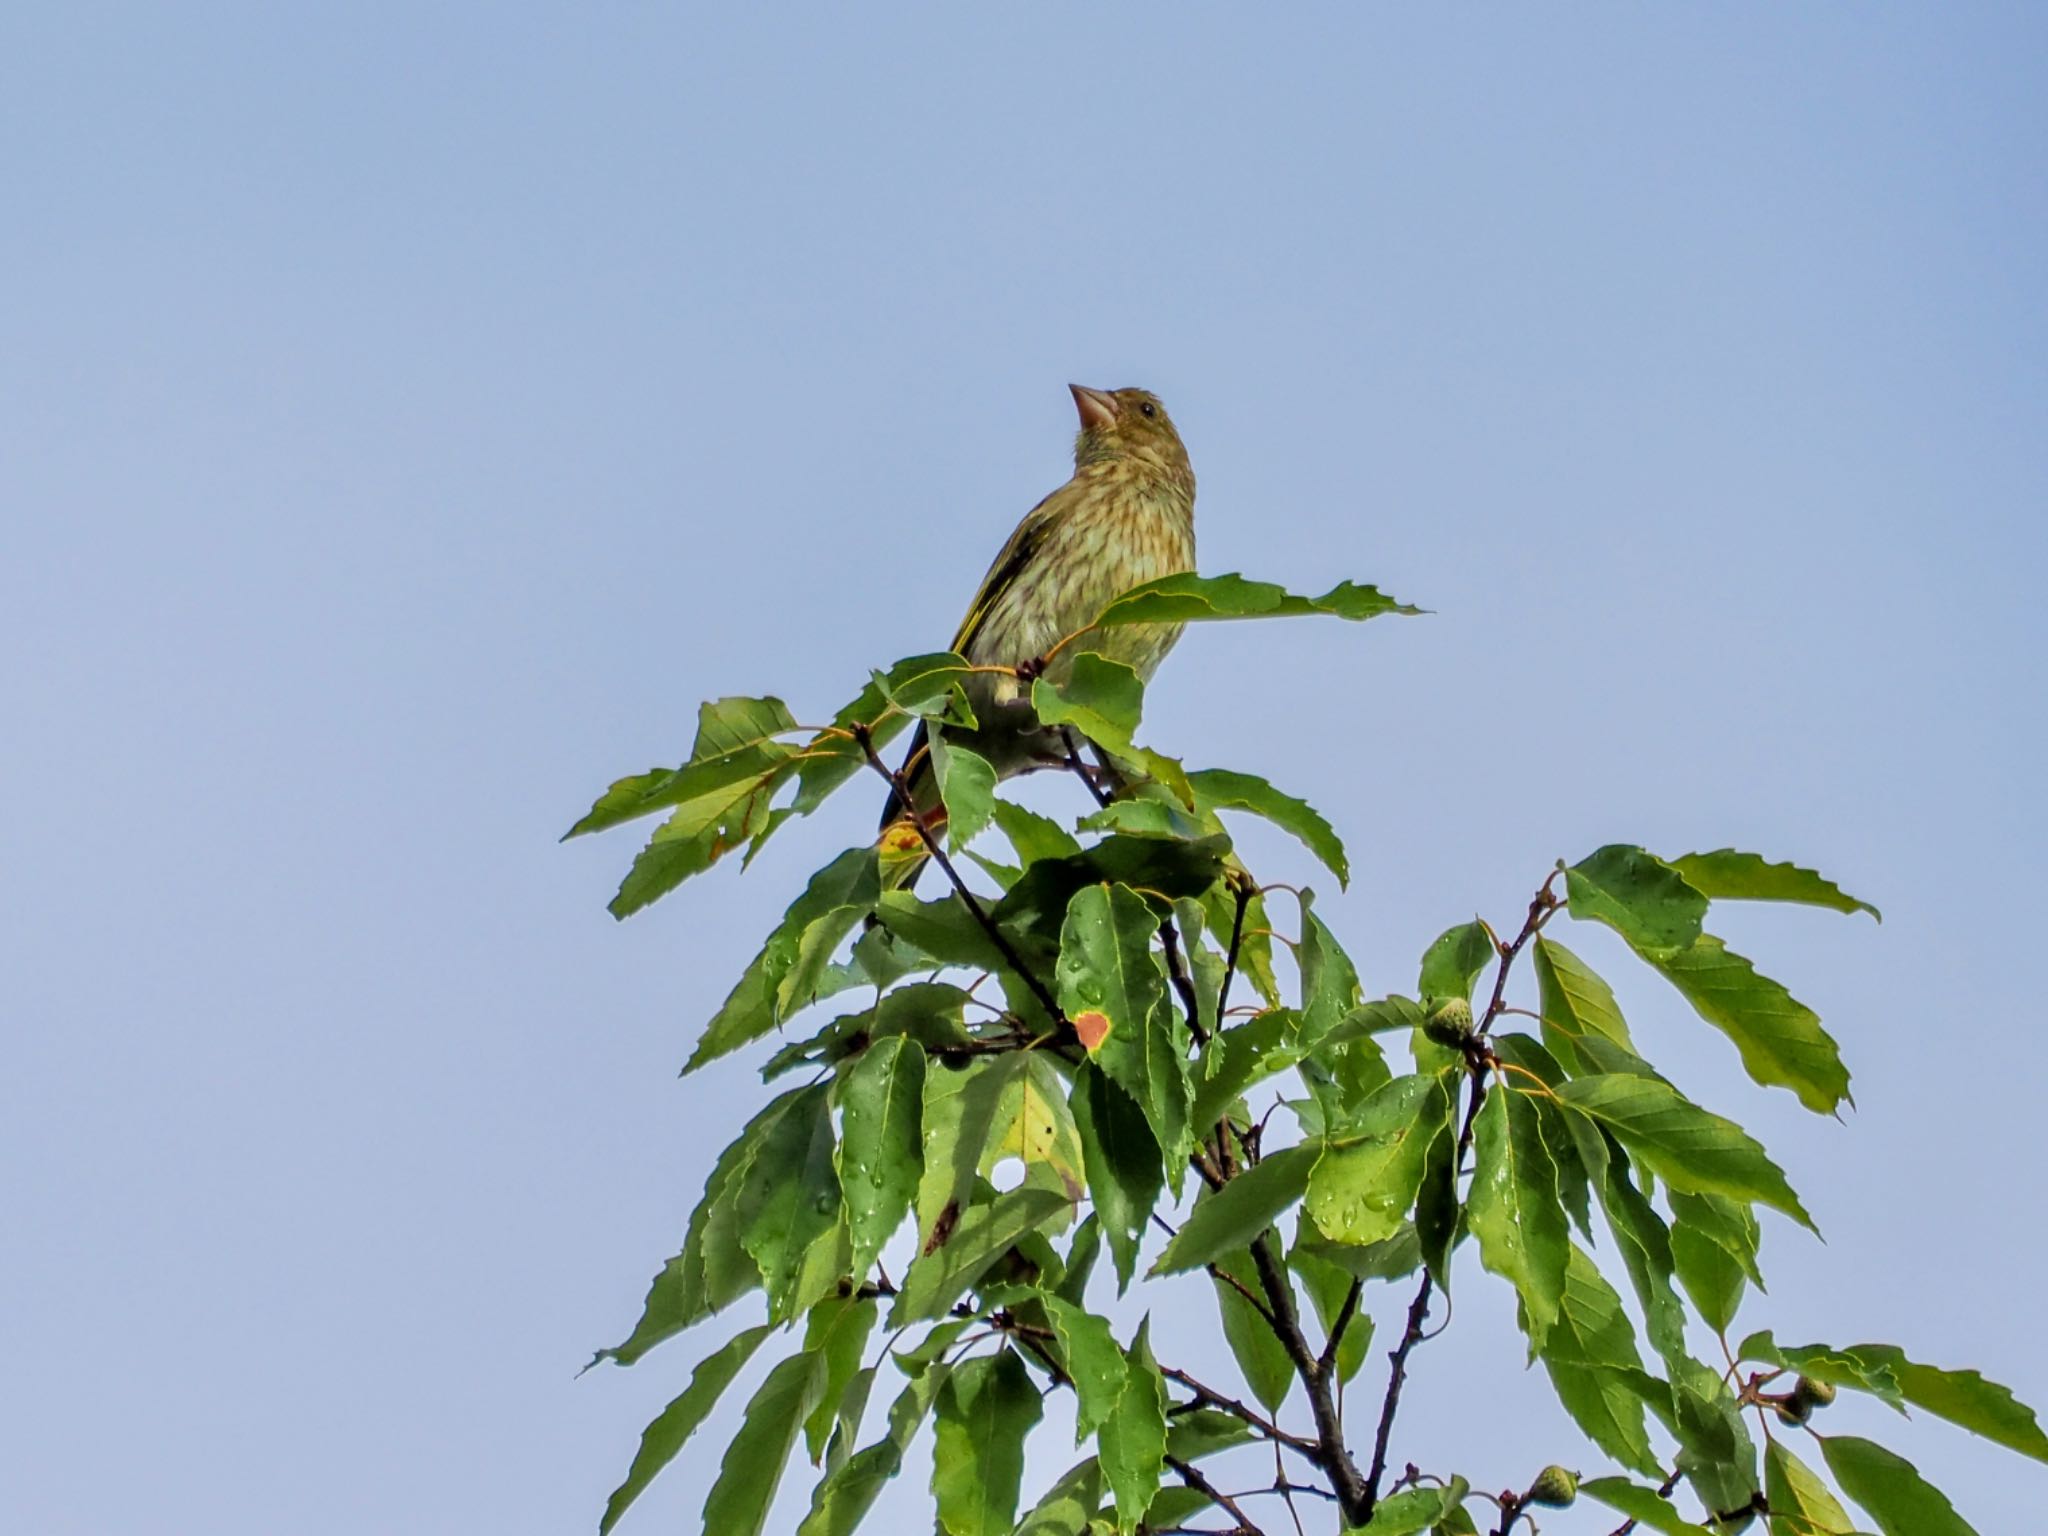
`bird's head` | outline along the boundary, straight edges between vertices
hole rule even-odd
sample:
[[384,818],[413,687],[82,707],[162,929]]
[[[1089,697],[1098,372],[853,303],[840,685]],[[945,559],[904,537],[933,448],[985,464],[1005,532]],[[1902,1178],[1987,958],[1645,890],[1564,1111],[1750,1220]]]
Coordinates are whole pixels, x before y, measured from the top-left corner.
[[1075,447],[1076,468],[1095,462],[1116,459],[1136,460],[1185,485],[1192,495],[1193,477],[1187,452],[1162,402],[1151,392],[1133,387],[1108,391],[1070,384],[1082,423]]

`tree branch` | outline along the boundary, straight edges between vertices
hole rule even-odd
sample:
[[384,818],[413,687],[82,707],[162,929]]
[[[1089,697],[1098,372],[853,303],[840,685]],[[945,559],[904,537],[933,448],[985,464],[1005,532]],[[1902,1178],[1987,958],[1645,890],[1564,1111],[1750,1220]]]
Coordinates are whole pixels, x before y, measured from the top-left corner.
[[851,729],[871,768],[890,783],[925,848],[976,921],[1011,968],[1018,975],[1058,1027],[1071,1028],[1054,995],[1027,966],[1006,933],[995,922],[953,865],[923,812],[918,809],[903,774],[889,769],[875,752],[871,734],[864,725],[856,724]]
[[1239,1419],[1265,1438],[1293,1450],[1319,1465],[1321,1458],[1320,1448],[1315,1442],[1285,1430],[1241,1401],[1227,1397],[1178,1368],[1162,1367],[1162,1375],[1188,1389],[1199,1400]]
[[1331,1325],[1327,1339],[1318,1361],[1319,1368],[1325,1375],[1333,1369],[1343,1336],[1354,1316],[1362,1295],[1364,1281],[1354,1278]]
[[[1387,1464],[1388,1449],[1412,1350],[1422,1341],[1435,1281],[1425,1266],[1422,1280],[1410,1305],[1403,1334],[1390,1356],[1390,1374],[1375,1435],[1374,1451],[1364,1493],[1362,1515],[1354,1523],[1365,1524],[1377,1504]],[[1499,947],[1499,961],[1491,997],[1484,1015],[1477,1021],[1474,1040],[1484,1035],[1503,1010],[1509,974],[1516,958],[1560,905],[1551,888],[1557,876],[1554,870],[1531,900],[1523,926],[1513,941]],[[1482,1044],[1468,1051],[1470,1093],[1454,1157],[1454,1178],[1462,1172],[1485,1096],[1489,1065]]]
[[1218,1536],[1264,1536],[1262,1529],[1250,1520],[1240,1505],[1230,1496],[1222,1492],[1191,1464],[1168,1454],[1164,1460],[1182,1480],[1184,1484],[1217,1505],[1238,1522],[1235,1533],[1218,1533]]
[[1331,1481],[1347,1524],[1363,1525],[1370,1516],[1367,1485],[1345,1443],[1332,1385],[1333,1375],[1323,1369],[1303,1334],[1282,1259],[1276,1255],[1270,1228],[1252,1241],[1251,1252],[1272,1316],[1273,1330],[1292,1362],[1311,1405],[1323,1469]]
[[1169,914],[1162,923],[1159,931],[1167,965],[1168,974],[1183,1005],[1190,1033],[1197,1047],[1207,1044],[1208,1034],[1200,1019],[1196,992],[1183,960],[1177,918]]

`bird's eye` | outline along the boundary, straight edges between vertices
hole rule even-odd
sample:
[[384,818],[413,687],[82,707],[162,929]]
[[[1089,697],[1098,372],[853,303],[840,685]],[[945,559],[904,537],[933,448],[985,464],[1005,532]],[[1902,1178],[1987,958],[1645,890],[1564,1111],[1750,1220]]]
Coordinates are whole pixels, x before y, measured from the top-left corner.
[[1156,407],[1151,402],[1143,402],[1140,408],[1143,415],[1148,418],[1156,417],[1157,412]]

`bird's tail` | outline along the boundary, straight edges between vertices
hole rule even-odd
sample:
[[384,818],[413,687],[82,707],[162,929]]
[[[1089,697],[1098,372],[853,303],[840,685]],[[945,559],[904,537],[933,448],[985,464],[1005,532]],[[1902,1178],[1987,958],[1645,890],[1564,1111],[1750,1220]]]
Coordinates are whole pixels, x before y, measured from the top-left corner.
[[897,778],[910,795],[908,804],[893,786],[879,822],[883,888],[911,890],[930,859],[910,812],[913,805],[928,828],[936,833],[944,826],[946,814],[932,767],[928,726],[920,720]]

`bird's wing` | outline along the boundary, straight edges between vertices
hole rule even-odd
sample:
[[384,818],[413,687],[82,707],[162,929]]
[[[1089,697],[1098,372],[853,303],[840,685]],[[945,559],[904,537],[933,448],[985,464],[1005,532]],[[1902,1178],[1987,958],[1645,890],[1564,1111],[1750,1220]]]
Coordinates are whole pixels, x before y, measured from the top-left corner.
[[997,601],[1032,560],[1042,544],[1048,529],[1066,507],[1073,488],[1072,482],[1045,497],[1020,522],[988,570],[951,646],[955,654],[966,655]]

